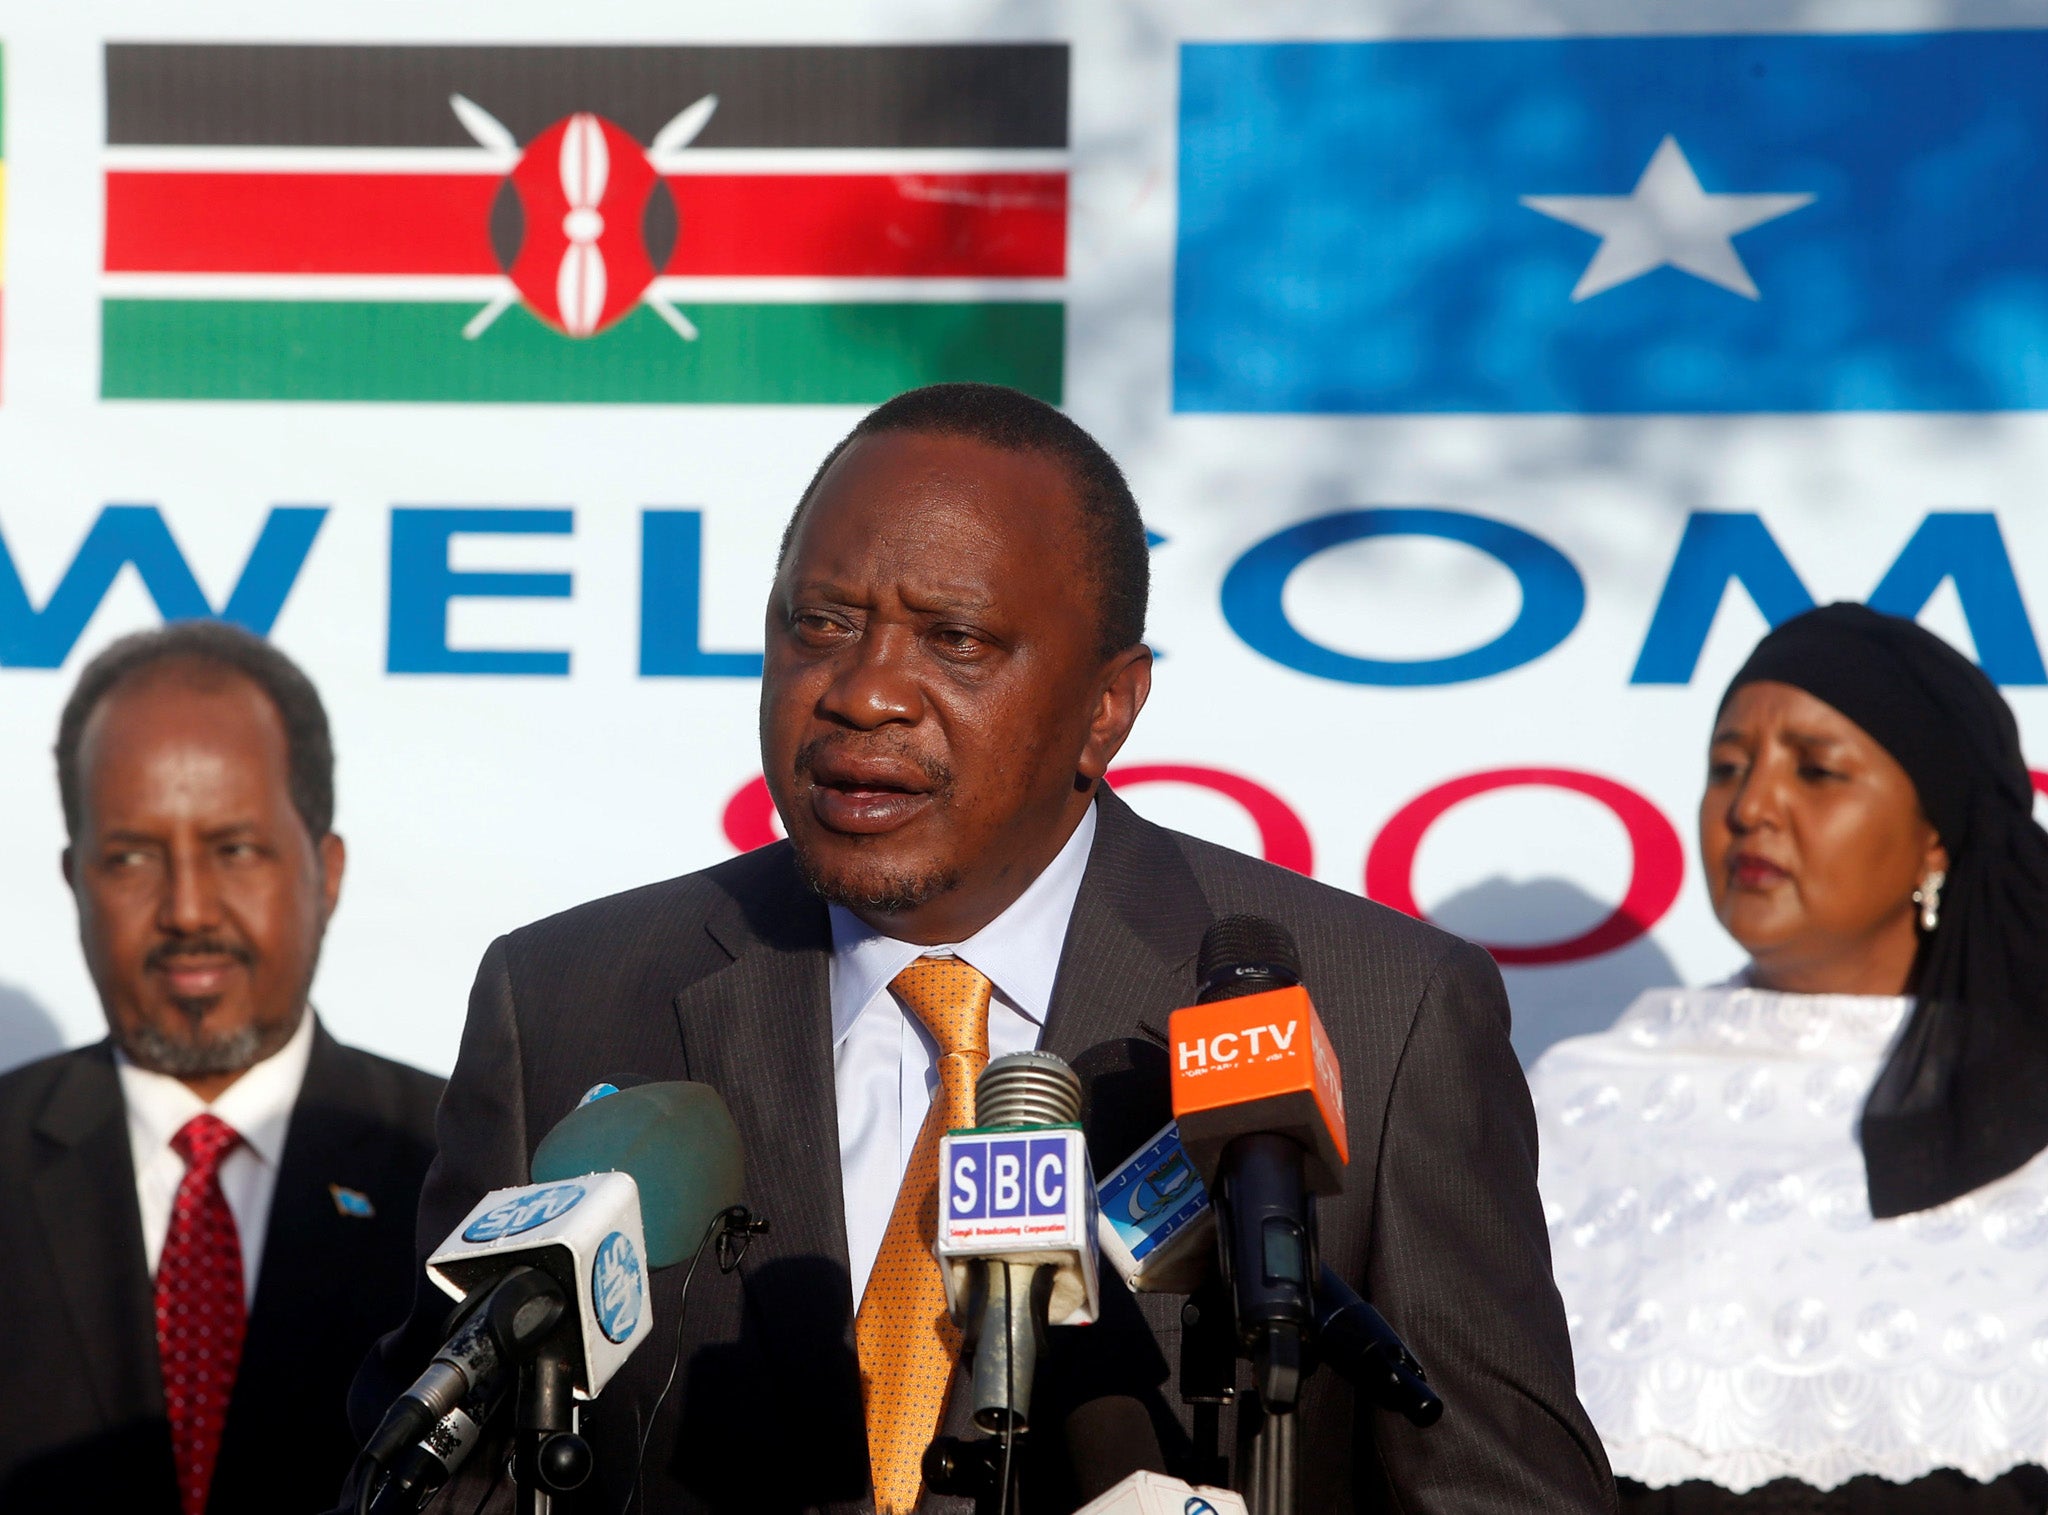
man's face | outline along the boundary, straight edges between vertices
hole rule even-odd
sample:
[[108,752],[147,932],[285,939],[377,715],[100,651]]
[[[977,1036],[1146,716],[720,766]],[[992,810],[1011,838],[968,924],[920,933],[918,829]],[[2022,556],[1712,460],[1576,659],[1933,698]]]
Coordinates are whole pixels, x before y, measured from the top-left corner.
[[344,857],[339,838],[312,839],[289,797],[286,735],[276,709],[253,681],[207,665],[169,663],[145,670],[104,697],[85,725],[80,746],[81,826],[64,866],[78,905],[82,946],[116,1041],[141,1065],[180,1077],[208,1100],[287,1041],[300,1021],[325,926],[338,896]]
[[1124,740],[1149,689],[1149,653],[1140,647],[1102,658],[1096,585],[1069,480],[1056,463],[955,437],[889,432],[855,441],[819,482],[768,604],[762,707],[763,765],[778,809],[813,887],[895,937],[930,943],[961,940],[1001,913],[1055,856],[1092,800],[1093,787]]

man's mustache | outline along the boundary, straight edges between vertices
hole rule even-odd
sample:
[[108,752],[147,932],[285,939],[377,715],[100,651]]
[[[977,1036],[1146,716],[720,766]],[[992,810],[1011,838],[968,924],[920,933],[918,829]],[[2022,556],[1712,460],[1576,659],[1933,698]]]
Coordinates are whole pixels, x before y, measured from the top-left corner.
[[253,962],[254,954],[246,945],[215,937],[178,938],[160,944],[147,954],[145,967],[159,970],[180,957],[227,957],[245,966]]
[[948,765],[934,758],[889,745],[880,746],[851,742],[843,738],[819,737],[805,743],[795,753],[792,765],[795,776],[809,779],[818,760],[828,753],[839,753],[853,759],[882,759],[905,762],[917,768],[925,779],[931,793],[941,796],[952,788],[954,773]]

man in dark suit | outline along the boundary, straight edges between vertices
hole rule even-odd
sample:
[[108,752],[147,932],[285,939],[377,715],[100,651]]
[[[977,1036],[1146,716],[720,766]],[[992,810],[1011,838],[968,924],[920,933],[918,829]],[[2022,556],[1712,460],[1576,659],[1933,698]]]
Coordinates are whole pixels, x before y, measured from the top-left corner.
[[69,838],[63,869],[77,901],[82,943],[110,1025],[109,1040],[34,1063],[0,1078],[0,1190],[11,1197],[0,1239],[0,1296],[8,1300],[6,1353],[0,1355],[0,1510],[122,1511],[122,1515],[284,1515],[324,1507],[355,1453],[343,1409],[349,1379],[375,1336],[403,1317],[411,1294],[411,1225],[427,1163],[440,1079],[338,1044],[311,1014],[306,997],[346,859],[333,830],[333,760],[325,715],[311,682],[279,652],[247,633],[215,623],[183,623],[118,641],[86,667],[61,719],[56,758]]
[[[764,768],[790,839],[693,875],[585,906],[503,937],[483,958],[422,1207],[420,1245],[430,1249],[487,1189],[524,1181],[536,1142],[594,1081],[699,1079],[723,1091],[748,1148],[749,1203],[773,1223],[731,1276],[700,1268],[684,1312],[679,1268],[653,1278],[655,1333],[585,1420],[598,1459],[589,1510],[732,1511],[965,1509],[921,1487],[916,1457],[936,1431],[963,1432],[967,1408],[932,1257],[936,1134],[971,1111],[972,1077],[991,1055],[1035,1045],[1069,1058],[1102,1041],[1139,1035],[1193,997],[1197,946],[1217,917],[1250,911],[1286,924],[1342,1063],[1353,1154],[1344,1195],[1322,1206],[1322,1251],[1413,1344],[1451,1408],[1426,1432],[1372,1411],[1330,1373],[1315,1378],[1300,1411],[1304,1510],[1588,1511],[1612,1508],[1606,1460],[1580,1408],[1535,1185],[1534,1127],[1497,972],[1479,949],[1368,902],[1139,819],[1100,782],[1149,693],[1144,532],[1122,476],[1101,448],[1058,412],[1010,391],[962,384],[912,392],[874,411],[822,467],[792,520],[768,607],[761,723]],[[1173,1470],[1188,1471],[1191,1445],[1174,1381],[1181,1302],[1109,1283],[1099,1324],[1057,1331],[1033,1395],[1028,1507],[1074,1507],[1058,1428],[1076,1404],[1112,1392],[1142,1399]],[[384,1341],[357,1384],[359,1430],[432,1353],[447,1304],[424,1288],[407,1328]],[[498,1476],[501,1458],[476,1457],[452,1508],[471,1509]]]

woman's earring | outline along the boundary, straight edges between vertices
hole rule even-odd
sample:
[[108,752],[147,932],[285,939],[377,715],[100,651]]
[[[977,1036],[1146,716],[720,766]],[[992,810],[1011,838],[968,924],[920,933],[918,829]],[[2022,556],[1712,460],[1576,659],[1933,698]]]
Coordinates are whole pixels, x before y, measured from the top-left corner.
[[1939,919],[1940,894],[1946,878],[1945,872],[1937,870],[1930,873],[1922,886],[1914,891],[1911,898],[1920,908],[1920,923],[1923,931],[1931,933],[1936,929]]

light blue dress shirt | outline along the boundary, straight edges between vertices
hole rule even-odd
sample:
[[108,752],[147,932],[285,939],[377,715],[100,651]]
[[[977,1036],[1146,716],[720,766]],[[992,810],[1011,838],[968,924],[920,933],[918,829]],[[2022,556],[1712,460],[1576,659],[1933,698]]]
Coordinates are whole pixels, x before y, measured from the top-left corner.
[[937,1043],[888,988],[893,978],[921,956],[958,956],[980,971],[995,986],[988,1019],[991,1058],[1038,1047],[1062,950],[1096,830],[1096,812],[1092,804],[1056,858],[1012,905],[973,937],[957,944],[922,946],[884,937],[839,905],[829,906],[833,944],[830,983],[839,1137],[852,1293],[857,1308],[884,1235],[895,1199],[937,1085]]

